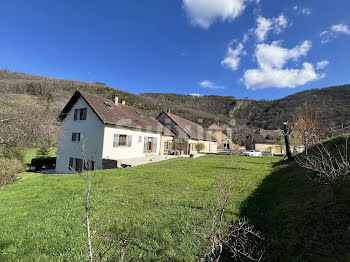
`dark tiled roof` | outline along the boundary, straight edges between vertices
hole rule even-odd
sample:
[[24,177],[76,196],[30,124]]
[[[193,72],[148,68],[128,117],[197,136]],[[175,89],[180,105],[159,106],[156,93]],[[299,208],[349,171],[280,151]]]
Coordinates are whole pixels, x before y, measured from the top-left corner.
[[220,126],[215,123],[214,123],[207,129],[209,130],[213,130],[222,131],[223,130]]
[[193,122],[173,114],[164,112],[166,114],[187,134],[190,138],[198,140],[215,141],[217,141],[214,137],[207,132],[203,127]]
[[257,143],[269,143],[273,144],[277,142],[279,137],[279,130],[271,130],[259,129],[253,134],[254,142]]
[[155,120],[159,127],[159,131],[160,129],[162,133],[164,136],[171,136],[175,137],[176,135],[170,130],[161,123],[156,119],[154,118],[150,118]]
[[[143,129],[152,131],[161,132],[161,130],[157,122],[154,118],[147,117],[141,110],[134,108],[130,106],[121,104],[115,105],[113,101],[96,96],[79,90],[77,90],[64,108],[59,116],[59,120],[63,120],[76,102],[81,96],[89,105],[99,118],[104,124],[111,124],[119,126],[129,127]],[[107,103],[111,105],[110,108],[105,104]]]

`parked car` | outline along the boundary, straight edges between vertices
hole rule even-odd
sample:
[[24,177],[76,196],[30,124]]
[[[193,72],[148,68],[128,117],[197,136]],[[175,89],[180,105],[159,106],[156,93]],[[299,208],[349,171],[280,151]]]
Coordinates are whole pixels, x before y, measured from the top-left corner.
[[263,154],[259,151],[255,150],[245,150],[247,151],[243,151],[241,154],[241,155],[246,156],[257,157],[261,157],[262,155]]

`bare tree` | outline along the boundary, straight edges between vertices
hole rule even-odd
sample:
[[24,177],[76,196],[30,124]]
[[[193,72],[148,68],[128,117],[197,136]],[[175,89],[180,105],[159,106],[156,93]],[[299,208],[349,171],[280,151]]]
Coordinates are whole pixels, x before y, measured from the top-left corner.
[[308,148],[319,141],[322,136],[322,131],[320,122],[321,118],[320,113],[315,110],[316,109],[311,108],[308,106],[304,106],[304,107],[300,109],[298,114],[296,116],[294,121],[295,129],[296,130],[301,134],[303,142],[305,148],[305,152],[307,155]]
[[[124,261],[127,254],[127,250],[125,247],[125,240],[121,238],[117,225],[117,222],[114,223],[114,233],[110,231],[108,226],[103,226],[102,221],[96,222],[92,225],[90,218],[91,214],[92,204],[91,202],[93,194],[97,192],[97,187],[102,181],[102,176],[98,176],[98,171],[99,167],[94,166],[92,159],[93,159],[97,152],[92,152],[90,156],[87,155],[86,148],[87,142],[83,136],[81,139],[82,143],[81,151],[83,156],[82,167],[77,172],[81,178],[86,184],[86,192],[84,204],[85,217],[84,222],[86,226],[87,241],[88,257],[90,262],[95,262],[108,261],[108,256],[115,256],[119,255],[119,261]],[[75,171],[73,167],[69,167]],[[100,234],[96,233],[100,230]],[[85,169],[86,172],[82,173]]]
[[0,114],[0,145],[2,148],[11,147],[21,144],[26,144],[38,141],[45,141],[51,144],[57,140],[58,132],[58,124],[52,113],[50,112],[44,107],[35,103],[29,103],[23,104],[8,97],[2,97],[0,100],[1,109]]
[[293,160],[293,157],[290,146],[290,141],[289,137],[293,130],[293,126],[287,121],[288,122],[283,123],[283,127],[282,132],[284,137],[286,149],[286,153],[287,153],[288,160]]
[[345,137],[345,147],[343,153],[338,147],[337,154],[332,154],[323,143],[317,145],[314,154],[307,154],[296,159],[299,166],[305,168],[312,174],[307,176],[313,180],[322,184],[330,185],[334,193],[338,193],[341,187],[344,183],[346,179],[350,172],[350,161],[348,153],[348,141],[349,137]]

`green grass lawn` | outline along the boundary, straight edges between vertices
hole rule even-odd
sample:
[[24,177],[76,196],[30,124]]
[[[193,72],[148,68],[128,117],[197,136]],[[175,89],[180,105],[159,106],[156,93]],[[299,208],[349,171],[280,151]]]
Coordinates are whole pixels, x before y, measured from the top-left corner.
[[[198,234],[202,233],[210,217],[207,204],[214,199],[213,184],[222,176],[228,176],[230,172],[228,168],[229,157],[206,156],[198,159],[186,158],[179,158],[127,169],[99,171],[98,176],[103,179],[93,195],[92,221],[108,225],[113,232],[113,221],[117,221],[118,229],[122,235],[129,235],[127,259],[135,261],[194,261],[198,253]],[[15,183],[0,188],[0,261],[74,261],[79,259],[86,246],[86,232],[82,220],[84,213],[85,183],[78,175],[44,175],[31,173],[24,175]],[[236,168],[242,167],[243,179],[240,183],[256,184],[240,195],[240,200],[244,200],[272,170],[272,166],[279,158],[268,157],[256,158],[237,157],[233,157]],[[240,214],[241,205],[237,202],[228,207],[227,217],[235,219]],[[241,184],[237,184],[235,189],[239,189]]]
[[[30,164],[32,160],[32,159],[37,157],[37,148],[29,148],[25,150],[25,153],[23,159],[23,163],[26,165]],[[55,147],[50,150],[49,156],[51,157],[55,157],[57,154],[57,148]]]

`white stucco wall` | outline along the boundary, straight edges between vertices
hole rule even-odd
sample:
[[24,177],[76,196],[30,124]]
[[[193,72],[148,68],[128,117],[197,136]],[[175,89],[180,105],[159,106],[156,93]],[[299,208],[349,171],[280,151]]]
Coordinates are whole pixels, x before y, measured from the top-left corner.
[[[56,172],[61,173],[73,173],[75,172],[69,169],[69,157],[91,160],[95,162],[95,168],[100,170],[102,163],[102,149],[104,133],[104,125],[88,105],[83,98],[80,97],[62,123],[58,145],[56,165]],[[87,108],[86,120],[78,120],[74,121],[74,109]],[[72,141],[72,133],[81,133],[81,142],[76,142]],[[84,142],[84,155],[82,151],[83,144]]]
[[[127,128],[122,127],[118,127],[111,125],[106,125],[104,129],[104,135],[103,148],[102,159],[108,159],[119,160],[137,157],[145,156],[144,151],[144,137],[150,137],[157,138],[157,149],[155,154],[160,154],[161,141],[161,137],[160,133]],[[116,134],[123,135],[132,136],[132,143],[131,147],[125,146],[113,147],[114,135]],[[140,143],[139,141],[139,136],[143,137]]]

